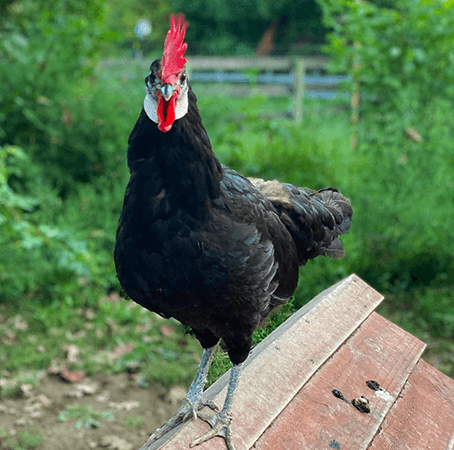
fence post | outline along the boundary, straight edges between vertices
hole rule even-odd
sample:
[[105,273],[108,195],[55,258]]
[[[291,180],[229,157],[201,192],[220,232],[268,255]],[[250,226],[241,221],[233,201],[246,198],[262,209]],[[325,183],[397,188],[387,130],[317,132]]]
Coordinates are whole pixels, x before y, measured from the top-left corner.
[[[360,86],[358,81],[356,78],[356,74],[360,66],[358,59],[358,54],[353,54],[354,60],[352,70],[354,78],[352,88],[350,104],[351,108],[351,114],[350,121],[352,125],[351,146],[352,152],[355,152],[358,146],[358,125],[359,119],[360,93]],[[355,48],[358,48],[357,42],[354,43]]]
[[[353,44],[355,50],[352,57],[352,71],[353,81],[350,104],[351,106],[351,115],[350,119],[352,126],[351,144],[351,148],[353,153],[355,152],[358,146],[358,132],[359,112],[359,108],[361,99],[360,92],[360,85],[358,79],[358,73],[361,67],[360,57],[357,51],[358,51],[361,45],[357,40]],[[362,0],[354,0],[356,4],[362,4]]]
[[301,123],[303,115],[303,101],[305,85],[305,79],[304,81],[305,73],[305,64],[302,58],[295,59],[293,72],[294,78],[294,123]]

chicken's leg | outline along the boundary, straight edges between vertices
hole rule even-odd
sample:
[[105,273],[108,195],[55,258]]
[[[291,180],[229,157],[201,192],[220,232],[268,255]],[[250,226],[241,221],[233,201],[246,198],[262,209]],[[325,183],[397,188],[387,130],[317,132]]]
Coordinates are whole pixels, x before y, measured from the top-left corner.
[[202,443],[210,439],[215,436],[220,436],[224,438],[226,442],[228,450],[235,450],[232,440],[232,436],[230,424],[232,419],[230,411],[233,401],[234,396],[239,380],[242,364],[237,364],[232,367],[230,375],[229,383],[225,401],[222,410],[217,414],[213,416],[203,415],[199,414],[199,417],[209,423],[213,428],[195,440],[189,446],[193,447]]
[[213,401],[204,399],[202,396],[203,391],[206,381],[208,371],[213,358],[218,348],[218,345],[215,346],[204,350],[204,352],[195,377],[189,388],[183,403],[176,413],[160,428],[152,435],[150,437],[147,444],[152,443],[177,426],[191,418],[197,418],[198,414],[197,411],[203,407],[207,406],[214,410],[219,409]]

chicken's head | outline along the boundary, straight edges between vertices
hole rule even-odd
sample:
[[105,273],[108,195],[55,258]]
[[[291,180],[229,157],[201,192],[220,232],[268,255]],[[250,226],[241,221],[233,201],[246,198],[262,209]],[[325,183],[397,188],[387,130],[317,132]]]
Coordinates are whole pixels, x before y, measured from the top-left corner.
[[150,73],[145,79],[146,96],[144,102],[144,109],[150,119],[158,124],[159,131],[167,132],[170,130],[175,120],[181,118],[187,113],[188,105],[188,90],[189,88],[185,66],[186,60],[184,53],[188,45],[183,42],[187,25],[182,15],[175,16],[171,15],[171,27],[167,34],[164,46],[164,50],[162,58],[153,62],[150,67]]

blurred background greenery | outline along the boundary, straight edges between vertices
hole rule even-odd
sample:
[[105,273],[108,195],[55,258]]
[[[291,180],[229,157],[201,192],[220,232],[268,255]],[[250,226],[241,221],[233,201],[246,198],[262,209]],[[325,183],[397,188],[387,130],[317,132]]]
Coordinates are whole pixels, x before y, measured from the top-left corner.
[[[272,178],[314,188],[334,185],[351,199],[355,213],[351,231],[344,239],[346,259],[313,261],[302,270],[301,282],[292,301],[255,336],[259,339],[320,291],[353,271],[387,297],[379,312],[431,344],[426,358],[453,377],[454,288],[454,89],[454,6],[452,1],[396,0],[391,1],[305,0],[172,0],[63,0],[58,2],[15,0],[4,0],[0,5],[0,298],[2,321],[18,311],[41,324],[42,334],[50,324],[71,327],[71,311],[81,307],[94,308],[101,316],[113,313],[97,301],[107,292],[120,292],[112,257],[116,228],[128,175],[125,160],[128,136],[143,105],[143,76],[136,56],[141,53],[150,62],[161,53],[171,11],[183,12],[190,24],[187,34],[190,55],[253,55],[268,29],[273,31],[273,46],[266,51],[271,55],[313,55],[322,52],[330,57],[332,72],[351,75],[343,88],[349,93],[359,89],[362,98],[352,125],[348,100],[306,100],[302,124],[265,115],[283,106],[291,110],[290,98],[270,99],[264,96],[238,98],[204,95],[203,85],[194,84],[201,112],[215,151],[223,162],[249,176]],[[120,74],[101,68],[100,61],[110,57],[122,58],[129,70]],[[146,40],[139,41],[133,31],[139,18],[149,18],[153,30]],[[20,360],[25,364],[46,366],[51,356],[42,355],[41,360]],[[11,350],[1,350],[0,361],[11,359]]]

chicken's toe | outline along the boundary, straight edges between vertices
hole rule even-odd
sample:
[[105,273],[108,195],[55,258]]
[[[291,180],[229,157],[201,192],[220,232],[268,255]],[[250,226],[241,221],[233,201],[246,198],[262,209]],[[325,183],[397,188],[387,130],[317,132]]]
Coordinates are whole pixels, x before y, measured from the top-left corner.
[[199,397],[195,403],[190,402],[186,397],[183,403],[176,413],[161,427],[154,432],[149,438],[149,442],[155,442],[167,433],[181,424],[184,423],[193,418],[201,417],[201,415],[198,411],[206,405],[214,411],[220,410],[213,401]]
[[207,432],[198,438],[193,441],[190,445],[191,448],[204,442],[216,436],[223,437],[226,443],[228,450],[235,450],[232,440],[231,423],[232,418],[230,413],[221,411],[219,414],[213,416],[201,414],[199,414],[199,417],[210,424],[212,428]]

